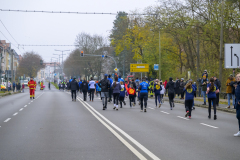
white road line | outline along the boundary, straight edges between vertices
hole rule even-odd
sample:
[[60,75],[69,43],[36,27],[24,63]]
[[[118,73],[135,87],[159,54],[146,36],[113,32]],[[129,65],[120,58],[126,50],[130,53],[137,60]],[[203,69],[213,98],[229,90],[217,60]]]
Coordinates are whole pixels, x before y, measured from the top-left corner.
[[[153,159],[156,160],[160,160],[159,158],[146,148],[133,138],[125,132],[110,121],[101,114],[95,110],[92,106],[86,103],[88,106],[90,108],[98,115],[109,124],[114,128],[128,139],[134,144],[137,146],[144,152]],[[82,99],[81,100],[82,102]]]
[[201,124],[205,126],[206,126],[217,129],[218,127],[213,126],[203,123],[199,123]]
[[148,107],[150,109],[154,110],[154,108]]
[[17,111],[15,114],[12,115],[15,116],[19,113]]
[[189,120],[189,119],[179,116],[176,117],[187,120]]
[[7,122],[12,119],[10,118],[7,119],[3,122]]
[[25,108],[22,108],[18,111],[21,111]]
[[30,104],[29,102],[28,104]]
[[170,113],[162,111],[161,112],[166,114],[170,114]]
[[27,107],[27,105],[23,106],[26,107]]
[[127,147],[141,160],[148,160],[139,152],[130,144],[124,139],[106,123],[101,119],[88,107],[83,103],[85,102],[80,101],[87,110],[89,110],[90,113],[96,118],[108,129],[113,133],[111,134],[113,134]]

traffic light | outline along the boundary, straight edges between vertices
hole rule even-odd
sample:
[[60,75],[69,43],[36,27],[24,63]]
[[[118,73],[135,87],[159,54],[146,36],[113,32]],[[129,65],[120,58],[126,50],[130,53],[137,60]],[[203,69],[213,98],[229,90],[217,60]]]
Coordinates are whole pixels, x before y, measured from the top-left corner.
[[40,60],[40,65],[43,65],[43,60]]
[[80,56],[80,57],[84,57],[84,51],[81,51]]

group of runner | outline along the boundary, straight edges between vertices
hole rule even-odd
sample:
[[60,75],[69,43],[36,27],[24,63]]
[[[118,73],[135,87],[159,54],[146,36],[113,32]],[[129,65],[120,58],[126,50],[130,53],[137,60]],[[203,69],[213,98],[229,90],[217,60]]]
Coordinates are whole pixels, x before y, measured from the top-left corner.
[[[156,80],[151,79],[143,78],[141,82],[138,78],[130,80],[129,82],[125,81],[119,76],[116,75],[112,80],[111,75],[105,74],[103,79],[99,81],[95,81],[92,77],[89,82],[85,79],[78,82],[78,87],[76,81],[74,78],[75,85],[69,85],[74,87],[74,91],[79,89],[82,94],[83,92],[83,100],[86,101],[87,99],[87,93],[90,101],[94,101],[94,95],[100,95],[102,102],[103,110],[107,110],[107,103],[113,101],[114,106],[113,109],[117,111],[125,105],[126,105],[125,99],[129,96],[129,103],[130,107],[135,106],[137,101],[141,107],[141,112],[147,112],[147,102],[149,97],[155,97],[155,106],[160,108],[163,102],[164,93],[165,95],[168,90],[168,95],[170,107],[170,111],[175,107],[174,100],[176,93],[176,82],[173,81],[173,78],[170,77],[168,82],[162,82],[161,80],[155,79]],[[191,79],[185,83],[183,91],[183,98],[185,92],[185,108],[186,112],[185,117],[192,118],[192,109],[194,109],[194,97],[196,97],[196,92],[197,88]],[[212,104],[214,111],[214,120],[218,119],[217,118],[216,111],[216,95],[219,91],[218,87],[214,83],[214,79],[210,77],[210,81],[207,85],[207,89],[206,94],[208,95],[209,105],[208,114],[208,118],[211,119],[211,110]],[[71,84],[72,79],[68,82]]]
[[[175,81],[170,77],[168,83],[166,80],[164,83],[160,80],[157,79],[148,81],[149,79],[143,78],[141,82],[138,78],[132,80],[128,82],[123,80],[120,76],[115,76],[113,81],[111,75],[105,74],[103,79],[99,81],[94,81],[92,77],[88,83],[85,79],[78,82],[77,83],[76,78],[70,79],[69,83],[70,88],[69,88],[72,92],[72,99],[74,91],[76,97],[76,90],[80,90],[81,93],[83,93],[83,100],[86,101],[88,92],[90,101],[94,101],[94,94],[100,95],[102,102],[103,110],[107,110],[107,103],[113,101],[114,106],[113,109],[117,111],[124,105],[122,104],[126,105],[125,99],[129,96],[130,108],[136,105],[136,101],[138,101],[141,108],[141,112],[147,112],[147,103],[148,97],[153,97],[155,94],[155,105],[160,108],[163,102],[163,98],[164,94],[168,93],[169,102],[171,111],[175,107],[174,100],[176,93],[176,86],[177,80]],[[217,100],[217,94],[219,93],[219,89],[213,76],[209,81],[203,81],[198,85],[207,87],[205,94],[207,95],[209,104],[208,111],[208,118],[211,119],[211,109],[213,106],[214,112],[213,120],[217,120],[216,108]],[[185,117],[191,119],[192,115],[192,109],[194,109],[194,97],[196,97],[196,92],[197,88],[196,83],[190,79],[184,83],[183,93],[181,93],[181,98],[182,100],[185,94],[185,110],[186,112]],[[240,74],[236,75],[237,82],[235,86],[235,91],[236,101],[237,105],[235,106],[237,113],[237,117],[239,125],[239,132],[233,135],[236,136],[240,136],[240,97]],[[207,75],[203,73],[203,79],[207,77]]]

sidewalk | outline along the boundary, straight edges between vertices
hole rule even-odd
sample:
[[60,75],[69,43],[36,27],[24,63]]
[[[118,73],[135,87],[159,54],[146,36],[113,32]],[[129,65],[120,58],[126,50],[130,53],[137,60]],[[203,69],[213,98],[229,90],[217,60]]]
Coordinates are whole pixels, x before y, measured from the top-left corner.
[[[228,105],[227,99],[220,99],[219,102],[219,106],[217,106],[217,110],[223,111],[225,112],[236,113],[236,111],[237,110],[233,109],[232,100],[231,101],[231,107],[230,109],[226,108]],[[196,106],[204,108],[208,108],[208,101],[206,97],[206,99],[207,103],[206,101],[206,105],[203,105],[203,97],[198,97],[194,98],[194,106]],[[179,103],[185,104],[183,103],[185,103],[185,99],[181,99],[177,97],[175,97],[174,102]],[[168,97],[164,96],[164,100],[167,101],[169,100]]]
[[11,92],[6,91],[5,93],[0,93],[0,98],[4,97],[5,96],[16,94],[21,93],[21,92],[14,91],[16,92],[10,91]]

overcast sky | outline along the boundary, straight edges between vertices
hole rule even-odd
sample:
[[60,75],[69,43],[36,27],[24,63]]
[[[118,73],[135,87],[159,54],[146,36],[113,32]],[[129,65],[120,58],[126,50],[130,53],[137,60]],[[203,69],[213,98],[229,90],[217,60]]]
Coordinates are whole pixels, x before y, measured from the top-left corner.
[[[45,62],[49,62],[52,57],[59,57],[52,54],[60,54],[61,52],[54,51],[55,49],[62,50],[73,50],[75,47],[32,47],[16,48],[17,44],[34,45],[73,45],[75,41],[76,35],[82,32],[101,35],[106,37],[109,35],[112,28],[115,15],[92,15],[70,14],[58,14],[40,13],[10,12],[0,11],[0,19],[15,39],[16,39],[16,43],[0,22],[0,40],[6,40],[5,36],[12,44],[12,48],[16,50],[18,54],[22,54],[27,51],[34,51],[40,54],[43,58]],[[91,12],[95,12],[116,13],[119,11],[123,11],[128,12],[136,10],[142,11],[145,8],[149,6],[153,6],[157,4],[157,0],[0,0],[0,9],[8,9],[52,11]],[[64,56],[65,59],[67,55]],[[69,54],[69,52],[65,53]]]

